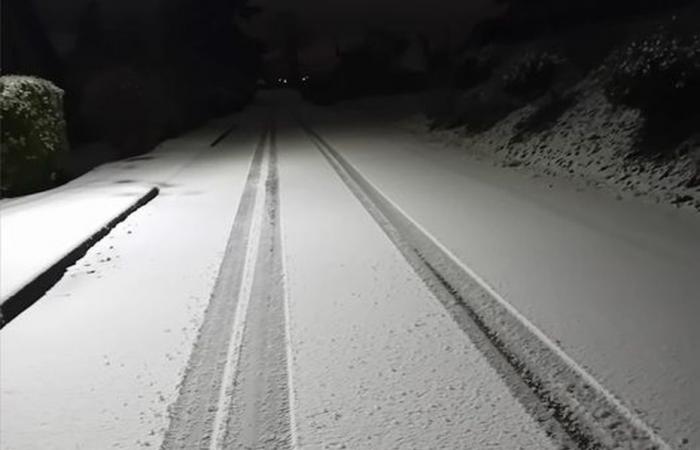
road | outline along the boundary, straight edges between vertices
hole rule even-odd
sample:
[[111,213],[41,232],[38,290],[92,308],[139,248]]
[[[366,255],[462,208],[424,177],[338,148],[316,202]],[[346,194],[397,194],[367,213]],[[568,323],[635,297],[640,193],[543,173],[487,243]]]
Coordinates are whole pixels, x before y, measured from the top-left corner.
[[468,159],[454,151],[435,147],[391,124],[380,112],[311,107],[289,94],[267,94],[244,114],[231,118],[236,125],[225,139],[216,139],[231,123],[219,122],[163,145],[147,158],[113,164],[87,175],[88,179],[128,180],[160,187],[160,194],[99,241],[43,298],[1,330],[1,446],[6,449],[123,448],[375,449],[476,448],[695,448],[700,442],[700,365],[694,348],[700,337],[694,323],[699,314],[700,220],[692,214],[615,200],[564,181],[534,178]]

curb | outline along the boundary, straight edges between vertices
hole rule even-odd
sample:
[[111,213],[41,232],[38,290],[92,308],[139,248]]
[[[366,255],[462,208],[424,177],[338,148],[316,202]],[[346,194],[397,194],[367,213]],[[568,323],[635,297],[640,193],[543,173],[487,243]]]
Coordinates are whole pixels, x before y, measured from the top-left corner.
[[137,210],[155,198],[160,192],[157,187],[153,187],[133,204],[89,237],[31,281],[6,299],[0,306],[0,330],[38,300],[63,277],[65,270],[74,264],[87,253],[89,249],[108,234],[120,223]]

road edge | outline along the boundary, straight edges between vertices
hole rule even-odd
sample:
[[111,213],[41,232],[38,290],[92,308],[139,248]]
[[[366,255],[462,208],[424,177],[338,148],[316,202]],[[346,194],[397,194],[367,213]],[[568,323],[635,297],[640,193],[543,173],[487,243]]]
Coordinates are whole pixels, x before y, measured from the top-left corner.
[[0,306],[0,330],[14,319],[29,308],[51,289],[63,276],[66,270],[84,256],[94,245],[105,237],[118,225],[139,209],[158,196],[160,192],[159,188],[154,186],[141,196],[130,206],[108,222],[97,231],[79,244],[63,257],[53,263],[40,274],[9,296]]

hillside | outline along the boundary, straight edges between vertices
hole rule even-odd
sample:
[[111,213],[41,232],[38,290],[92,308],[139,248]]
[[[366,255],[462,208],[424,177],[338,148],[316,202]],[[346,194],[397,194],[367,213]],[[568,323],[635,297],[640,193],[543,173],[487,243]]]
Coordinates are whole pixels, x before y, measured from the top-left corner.
[[422,97],[423,114],[413,122],[415,130],[428,133],[430,138],[455,145],[505,166],[525,168],[545,174],[577,178],[613,191],[621,197],[641,197],[647,200],[700,210],[700,117],[697,105],[700,100],[700,38],[693,24],[698,23],[698,6],[692,5],[682,9],[628,19],[583,25],[534,39],[517,42],[501,42],[467,48],[460,57],[455,72],[455,87],[434,89]]

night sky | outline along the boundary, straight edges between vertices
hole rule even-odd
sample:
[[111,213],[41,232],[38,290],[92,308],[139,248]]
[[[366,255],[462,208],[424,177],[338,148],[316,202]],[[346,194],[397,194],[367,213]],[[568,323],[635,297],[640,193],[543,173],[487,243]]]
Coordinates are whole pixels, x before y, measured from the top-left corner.
[[292,10],[298,15],[306,27],[326,33],[353,32],[359,27],[374,26],[384,26],[432,31],[443,30],[445,26],[456,27],[468,27],[476,20],[480,19],[494,8],[491,0],[348,0],[262,0],[258,3],[272,10]]
[[[492,0],[331,0],[259,0],[253,3],[264,7],[264,14],[255,20],[250,31],[275,45],[270,29],[274,27],[274,18],[277,12],[289,11],[295,14],[307,38],[306,44],[311,47],[329,38],[340,39],[359,34],[368,28],[379,27],[409,31],[419,31],[432,36],[444,35],[448,29],[457,38],[465,35],[473,24],[496,10]],[[47,26],[52,37],[60,49],[70,47],[71,33],[75,26],[75,21],[90,0],[33,0]],[[100,0],[103,10],[108,17],[119,18],[131,15],[147,14],[159,0]]]

